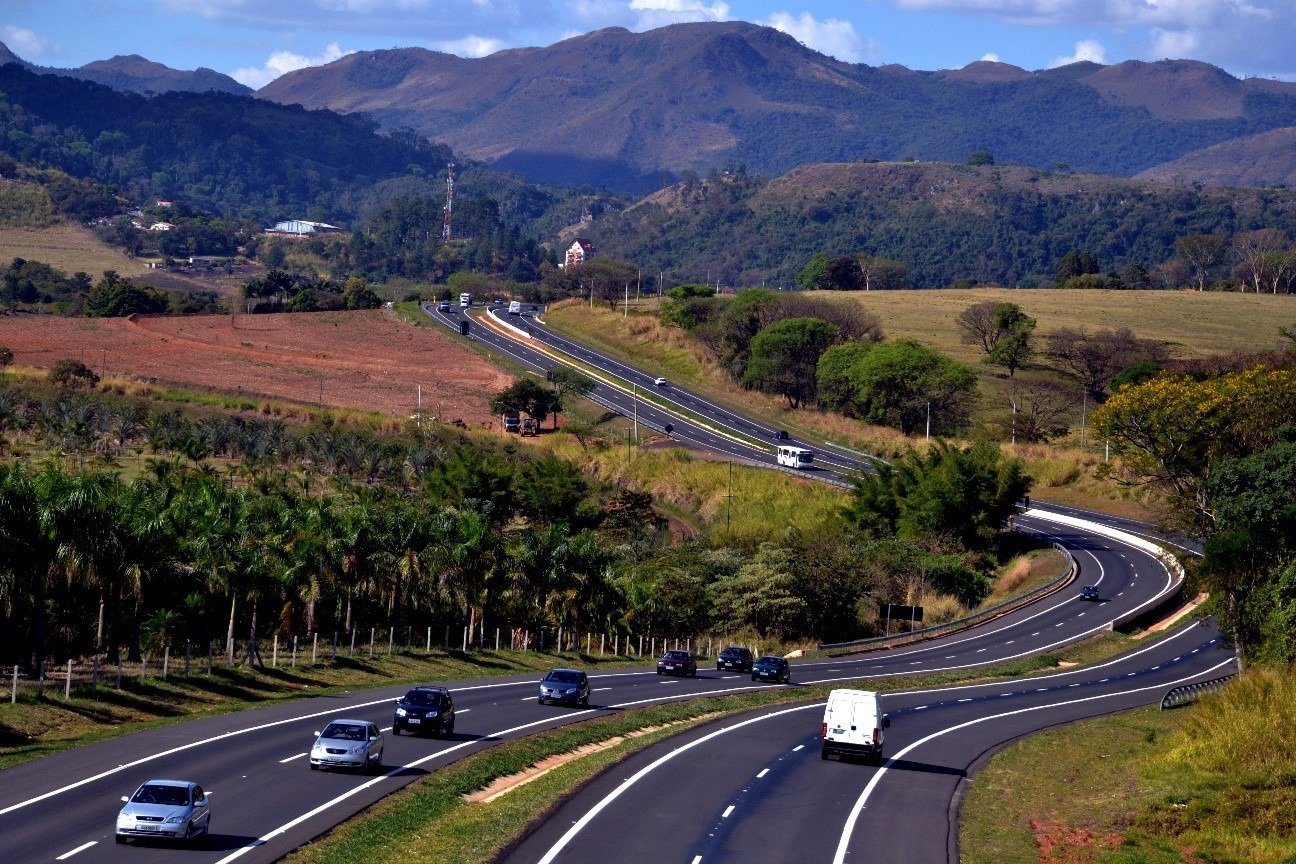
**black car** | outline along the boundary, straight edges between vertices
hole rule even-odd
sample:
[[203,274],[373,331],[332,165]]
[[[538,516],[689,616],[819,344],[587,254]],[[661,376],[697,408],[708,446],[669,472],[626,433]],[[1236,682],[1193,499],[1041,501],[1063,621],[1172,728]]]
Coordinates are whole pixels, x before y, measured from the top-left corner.
[[752,665],[751,675],[752,681],[770,681],[782,683],[790,683],[790,665],[785,658],[768,655],[760,658]]
[[747,647],[731,646],[723,649],[717,657],[716,670],[732,670],[744,672],[751,672],[753,664],[753,654]]
[[548,702],[564,703],[585,706],[589,705],[590,688],[587,675],[584,671],[565,668],[556,668],[549,671],[540,683],[537,702],[542,705]]
[[1080,600],[1094,601],[1098,601],[1101,599],[1097,585],[1088,585],[1083,587],[1080,596]]
[[788,433],[784,430],[776,430],[773,434],[773,438],[777,440],[787,440],[789,437]]
[[679,650],[672,650],[664,653],[657,663],[657,675],[669,674],[696,677],[697,671],[696,657],[691,651]]
[[452,696],[445,687],[420,686],[409,690],[396,704],[392,727],[392,735],[399,735],[403,732],[431,734],[439,736],[453,735],[455,722],[455,710]]

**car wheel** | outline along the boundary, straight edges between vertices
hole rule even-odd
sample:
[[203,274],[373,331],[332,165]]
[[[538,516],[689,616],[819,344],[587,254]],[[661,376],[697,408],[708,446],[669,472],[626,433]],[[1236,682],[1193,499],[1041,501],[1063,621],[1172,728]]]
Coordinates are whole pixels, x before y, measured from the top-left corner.
[[754,673],[750,676],[752,681],[757,681],[759,677],[759,676]]
[[119,834],[115,834],[115,842],[118,844],[126,844],[128,839],[124,836]]
[[310,770],[314,771],[318,771],[319,770],[319,766],[312,762],[310,763],[309,764]]
[[393,736],[399,736],[403,733],[400,727],[394,724],[393,725],[392,732]]
[[449,724],[446,734],[453,737],[455,728],[455,722],[453,717]]
[[582,697],[580,701],[580,705],[584,707],[588,707],[589,703],[589,696],[587,695]]
[[657,675],[659,675],[659,676],[663,674],[663,671],[659,668],[657,671]]
[[830,751],[827,746],[821,746],[821,760],[829,760]]
[[384,754],[380,751],[376,756],[370,769],[371,773],[376,774],[381,773],[383,769],[382,759]]
[[540,705],[544,705],[546,701],[542,698],[538,698],[537,700],[537,704]]

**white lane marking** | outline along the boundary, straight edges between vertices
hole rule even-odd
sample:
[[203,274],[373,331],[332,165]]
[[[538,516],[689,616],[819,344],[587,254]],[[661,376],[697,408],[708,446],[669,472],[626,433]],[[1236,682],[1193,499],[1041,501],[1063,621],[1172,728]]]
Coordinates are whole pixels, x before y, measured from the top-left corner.
[[973,701],[972,700],[969,696],[969,698],[962,698],[957,701],[961,703]]
[[669,751],[625,780],[589,810],[564,833],[536,864],[551,864],[568,844],[600,813],[640,779],[677,756],[727,733],[764,720],[800,711],[822,707],[822,702],[785,709],[745,720],[712,732]]
[[702,860],[703,860],[701,855],[696,855],[692,860],[691,864],[701,864]]
[[535,697],[529,696],[527,697],[522,698],[524,699],[518,700],[525,702],[530,701],[534,698],[537,698]]
[[283,764],[308,755],[308,752],[304,752],[279,760],[279,764]]
[[768,774],[770,770],[769,768],[764,768],[756,775],[757,779],[762,778]]
[[394,727],[383,727],[379,730],[382,732],[389,732]]
[[982,653],[988,650],[989,649],[983,648],[982,649],[978,649],[975,653]]
[[1036,631],[1030,634],[1033,638],[1033,636],[1038,636],[1040,631]]
[[727,818],[731,815],[735,808],[735,805],[729,805],[722,814],[722,818]]
[[803,745],[797,745],[797,746],[793,748],[792,752],[798,752],[803,749],[805,745],[801,744]]
[[610,687],[602,687],[600,688],[592,688],[592,692],[597,692],[611,690],[614,688]]
[[1082,612],[1076,617],[1083,617],[1088,613],[1083,612]]
[[469,708],[462,708],[464,709],[460,709],[455,713],[459,714],[463,714],[468,713],[473,709]]
[[1233,657],[1202,672],[1172,682],[1152,686],[1014,710],[971,720],[934,732],[906,746],[892,756],[874,774],[853,807],[844,826],[832,864],[845,864],[845,859],[856,823],[869,798],[890,767],[907,754],[921,745],[949,733],[986,722],[1037,711],[1053,709],[1092,701],[1154,690],[1163,690],[1204,676],[1235,662]]
[[88,849],[97,844],[97,841],[89,841],[55,858],[55,860],[60,861],[65,860],[79,853]]
[[[336,716],[357,709],[387,704],[392,701],[390,696],[343,707],[339,707],[239,729],[179,745],[117,766],[0,809],[1,816],[135,767],[191,749],[238,736],[325,716]],[[536,686],[534,681],[522,681],[454,688],[453,693],[518,686]],[[622,673],[629,675],[639,675],[652,673]],[[611,674],[590,677],[614,677]]]
[[1015,640],[1009,640],[1004,644],[1009,644],[1007,645],[1013,644]]
[[[440,750],[389,771],[352,788],[283,824],[218,860],[215,864],[228,864],[252,850],[264,845],[275,837],[283,834],[300,824],[364,790],[368,789],[385,780],[449,753],[477,744],[479,740],[473,739]],[[520,725],[488,734],[486,738],[500,738],[532,727],[554,723],[556,719],[576,717],[588,713],[595,713],[595,709],[587,709]]]

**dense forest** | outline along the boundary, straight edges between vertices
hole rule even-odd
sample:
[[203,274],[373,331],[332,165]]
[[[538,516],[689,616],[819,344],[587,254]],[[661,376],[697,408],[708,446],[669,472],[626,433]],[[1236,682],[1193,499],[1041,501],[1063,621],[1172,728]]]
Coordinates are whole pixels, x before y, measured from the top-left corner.
[[151,97],[118,92],[104,86],[66,77],[34,74],[12,63],[0,69],[0,153],[25,162],[59,169],[72,177],[110,184],[133,202],[153,197],[180,198],[201,209],[218,215],[249,217],[263,221],[291,217],[348,222],[359,213],[365,192],[377,182],[412,173],[437,175],[453,157],[448,148],[404,132],[378,133],[376,125],[361,117],[280,105],[233,94],[174,92]]
[[1176,256],[1176,240],[1190,234],[1232,234],[1265,228],[1296,229],[1296,191],[1200,189],[995,166],[857,163],[810,166],[773,180],[751,176],[739,168],[704,178],[689,177],[680,185],[595,222],[587,232],[602,254],[634,261],[650,272],[665,271],[668,280],[794,288],[796,276],[817,252],[837,256],[864,252],[905,265],[909,284],[918,288],[979,284],[1031,287],[1052,284],[1067,251],[1086,250],[1105,274],[1134,263],[1150,271]]

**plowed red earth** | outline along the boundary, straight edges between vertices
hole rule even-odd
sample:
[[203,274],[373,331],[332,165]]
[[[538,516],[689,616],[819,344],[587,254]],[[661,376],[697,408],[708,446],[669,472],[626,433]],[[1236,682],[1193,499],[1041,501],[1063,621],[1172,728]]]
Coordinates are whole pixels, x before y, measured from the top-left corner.
[[0,344],[13,350],[16,364],[47,368],[60,358],[79,359],[97,372],[186,387],[279,398],[297,402],[407,416],[416,409],[420,384],[424,411],[447,421],[459,419],[474,425],[490,422],[489,399],[513,379],[444,333],[403,323],[384,311],[353,312],[226,316],[133,316],[129,319],[81,319],[44,316],[0,316]]

